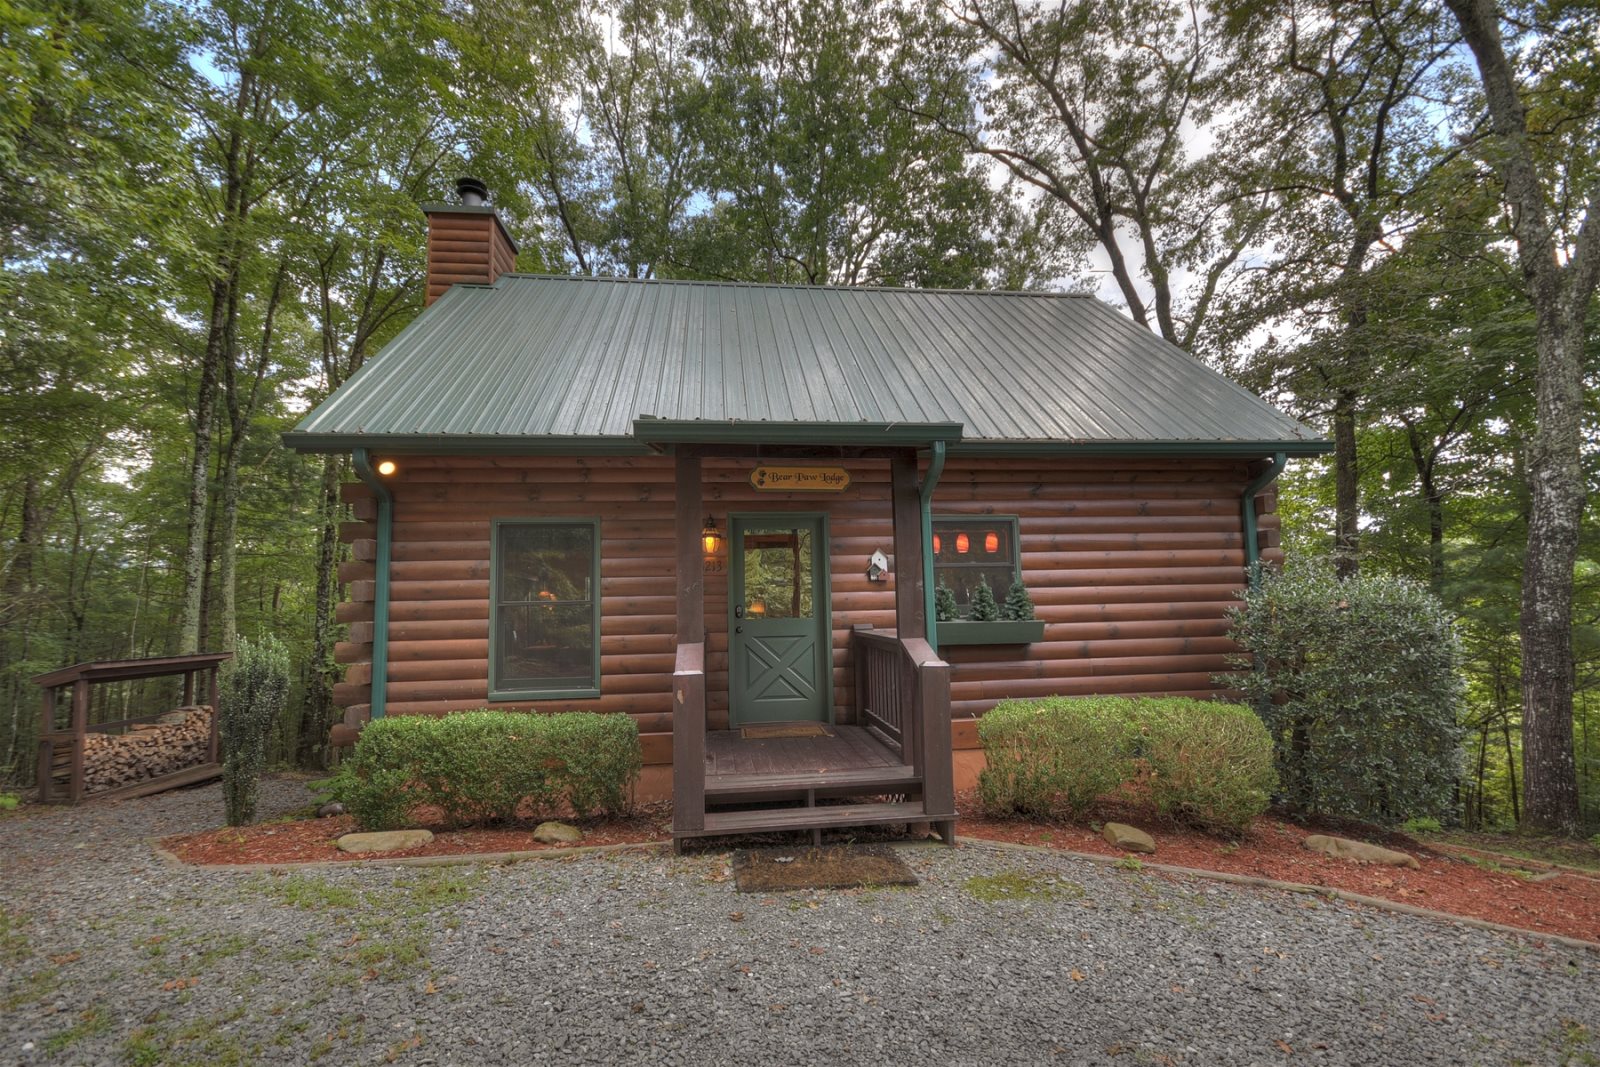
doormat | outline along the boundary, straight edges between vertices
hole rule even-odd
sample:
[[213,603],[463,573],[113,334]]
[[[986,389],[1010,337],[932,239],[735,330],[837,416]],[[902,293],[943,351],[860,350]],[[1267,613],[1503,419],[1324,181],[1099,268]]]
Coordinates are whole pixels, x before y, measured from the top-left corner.
[[781,723],[750,725],[741,727],[741,737],[745,739],[802,738],[832,736],[824,724],[809,722]]
[[733,858],[733,871],[738,891],[746,893],[887,886],[915,886],[920,882],[893,849],[882,845],[834,845],[818,848],[741,850]]

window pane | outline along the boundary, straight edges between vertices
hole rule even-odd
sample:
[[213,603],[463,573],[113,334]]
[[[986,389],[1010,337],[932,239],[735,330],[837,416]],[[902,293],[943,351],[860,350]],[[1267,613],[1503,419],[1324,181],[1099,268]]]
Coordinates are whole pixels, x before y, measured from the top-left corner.
[[504,606],[499,611],[498,688],[505,690],[524,689],[580,689],[593,687],[594,615],[590,604],[533,604]]
[[501,602],[592,601],[591,590],[594,530],[592,526],[543,524],[513,525],[499,526],[499,598]]
[[743,573],[746,616],[757,618],[812,618],[814,607],[812,601],[812,531],[808,529],[746,529],[743,534]]
[[963,615],[969,607],[972,595],[980,584],[988,584],[997,601],[1003,601],[1018,575],[1013,519],[988,516],[975,516],[961,519],[936,519],[933,524],[934,536],[935,582],[951,589]]
[[597,641],[594,607],[597,548],[595,527],[586,523],[505,523],[497,526],[495,593],[495,653],[490,687],[496,691],[537,691],[590,690],[598,687],[594,658]]

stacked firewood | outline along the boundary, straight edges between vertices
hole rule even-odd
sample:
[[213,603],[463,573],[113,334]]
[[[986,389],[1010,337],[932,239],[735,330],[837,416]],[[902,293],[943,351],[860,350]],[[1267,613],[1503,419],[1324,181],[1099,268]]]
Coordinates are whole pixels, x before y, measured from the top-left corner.
[[122,735],[89,732],[84,740],[84,790],[90,792],[114,788],[205,763],[208,756],[213,710],[209,705],[181,707],[153,722],[132,724]]

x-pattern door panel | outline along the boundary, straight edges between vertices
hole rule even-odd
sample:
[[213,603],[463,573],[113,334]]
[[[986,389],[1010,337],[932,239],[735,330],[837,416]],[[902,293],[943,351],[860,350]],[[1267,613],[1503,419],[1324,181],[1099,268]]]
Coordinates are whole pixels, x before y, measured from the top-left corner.
[[827,721],[830,716],[829,620],[825,577],[826,549],[824,522],[820,516],[734,516],[731,529],[730,606],[730,710],[733,723],[810,720]]

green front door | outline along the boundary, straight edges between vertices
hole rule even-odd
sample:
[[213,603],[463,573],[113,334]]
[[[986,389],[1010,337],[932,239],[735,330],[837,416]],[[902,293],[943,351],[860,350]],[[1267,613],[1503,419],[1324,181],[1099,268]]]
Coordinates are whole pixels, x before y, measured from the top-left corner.
[[831,632],[826,574],[827,566],[825,519],[821,516],[751,515],[732,517],[730,553],[730,715],[733,726],[761,722],[831,720]]

